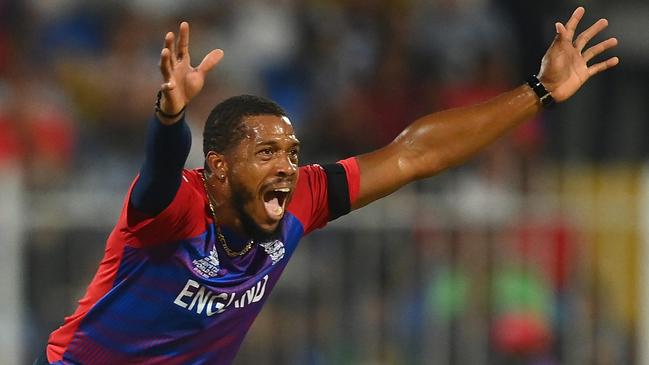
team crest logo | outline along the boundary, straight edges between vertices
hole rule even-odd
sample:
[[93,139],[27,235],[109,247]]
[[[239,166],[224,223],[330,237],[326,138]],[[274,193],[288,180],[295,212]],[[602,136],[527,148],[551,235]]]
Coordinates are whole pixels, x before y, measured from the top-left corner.
[[283,258],[285,253],[285,249],[283,244],[280,240],[267,241],[269,242],[260,243],[260,245],[264,250],[270,257],[273,265]]
[[216,248],[214,248],[210,251],[209,255],[199,260],[193,260],[192,262],[194,265],[193,270],[198,274],[206,279],[216,277],[220,268],[219,260]]

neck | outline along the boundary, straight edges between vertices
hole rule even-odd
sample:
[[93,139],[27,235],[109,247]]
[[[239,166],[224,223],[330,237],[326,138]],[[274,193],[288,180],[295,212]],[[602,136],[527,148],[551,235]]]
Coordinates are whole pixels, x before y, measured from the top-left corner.
[[205,183],[205,187],[209,204],[211,202],[215,217],[214,218],[216,224],[222,227],[227,227],[227,231],[238,236],[246,236],[246,234],[240,217],[232,203],[232,197],[230,191],[226,186],[228,184],[219,181],[212,175],[206,172],[204,173]]
[[246,234],[242,234],[229,228],[229,226],[223,226],[220,228],[222,233],[226,239],[228,245],[232,250],[239,251],[245,247],[248,243],[252,241],[250,237]]

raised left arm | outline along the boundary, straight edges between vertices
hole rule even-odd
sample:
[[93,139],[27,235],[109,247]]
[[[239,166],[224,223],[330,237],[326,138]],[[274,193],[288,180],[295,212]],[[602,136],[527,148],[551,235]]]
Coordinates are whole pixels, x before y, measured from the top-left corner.
[[[445,169],[462,163],[503,134],[540,111],[542,107],[539,96],[526,84],[481,104],[434,113],[417,120],[403,131],[393,142],[381,149],[357,157],[361,178],[359,196],[351,208],[356,209],[393,192],[409,182],[431,176]],[[567,100],[592,76],[616,65],[619,61],[617,56],[589,66],[588,62],[594,57],[617,44],[616,38],[610,38],[584,50],[587,43],[609,24],[604,18],[599,20],[573,40],[575,30],[584,13],[584,8],[578,7],[566,24],[555,23],[556,36],[543,58],[538,78],[556,101],[561,102]]]

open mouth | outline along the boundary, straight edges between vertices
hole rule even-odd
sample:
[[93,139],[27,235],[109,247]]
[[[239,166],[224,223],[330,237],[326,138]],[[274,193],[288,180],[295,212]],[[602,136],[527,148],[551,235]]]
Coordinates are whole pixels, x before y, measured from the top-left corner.
[[269,217],[275,220],[281,219],[284,213],[286,202],[288,197],[290,193],[290,188],[286,187],[284,188],[280,188],[272,189],[263,194],[263,200],[265,209]]

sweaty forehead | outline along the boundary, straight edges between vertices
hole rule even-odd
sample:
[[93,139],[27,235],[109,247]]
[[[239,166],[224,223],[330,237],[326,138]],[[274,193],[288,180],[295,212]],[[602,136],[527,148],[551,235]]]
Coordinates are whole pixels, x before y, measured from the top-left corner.
[[284,116],[264,115],[259,115],[257,116],[251,116],[244,119],[245,124],[248,126],[248,130],[247,137],[256,140],[262,140],[270,138],[286,137],[295,138],[294,134],[294,130],[288,118]]

